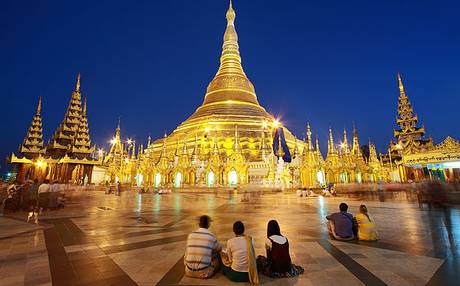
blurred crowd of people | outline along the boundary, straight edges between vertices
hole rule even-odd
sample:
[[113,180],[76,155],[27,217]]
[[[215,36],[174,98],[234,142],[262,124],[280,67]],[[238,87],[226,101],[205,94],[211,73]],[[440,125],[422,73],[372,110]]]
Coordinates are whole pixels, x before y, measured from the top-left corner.
[[64,190],[66,189],[66,185],[55,182],[50,183],[48,179],[40,183],[36,178],[34,181],[27,181],[23,184],[19,184],[15,182],[8,182],[10,183],[2,182],[0,184],[0,202],[4,212],[28,211],[28,221],[32,220],[37,223],[40,212],[47,209],[56,209],[65,206],[65,195]]

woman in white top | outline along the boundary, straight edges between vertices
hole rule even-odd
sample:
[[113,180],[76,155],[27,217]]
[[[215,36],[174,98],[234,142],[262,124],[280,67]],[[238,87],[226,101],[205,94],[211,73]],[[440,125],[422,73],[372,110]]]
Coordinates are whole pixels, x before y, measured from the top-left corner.
[[233,226],[233,230],[235,234],[235,237],[228,240],[227,243],[227,249],[228,263],[224,263],[223,267],[223,271],[224,275],[228,277],[231,281],[238,282],[249,282],[250,280],[249,274],[251,261],[250,256],[248,249],[253,249],[254,245],[254,241],[250,238],[251,244],[251,248],[248,248],[248,237],[244,236],[244,224],[240,221],[236,221]]

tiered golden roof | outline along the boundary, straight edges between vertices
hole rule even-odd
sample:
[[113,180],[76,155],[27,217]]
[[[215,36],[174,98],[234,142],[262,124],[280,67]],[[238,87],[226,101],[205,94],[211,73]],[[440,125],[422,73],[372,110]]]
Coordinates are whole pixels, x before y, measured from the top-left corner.
[[46,153],[43,144],[43,133],[41,111],[41,105],[42,99],[40,96],[37,106],[36,112],[33,118],[30,126],[22,144],[21,144],[19,152],[23,154],[27,158],[32,159],[30,158],[35,158]]
[[391,149],[393,151],[398,151],[397,149],[403,150],[404,153],[415,153],[428,148],[432,147],[432,138],[424,139],[425,130],[424,126],[420,127],[417,127],[418,119],[418,115],[414,115],[412,106],[410,100],[406,94],[401,76],[398,72],[397,76],[400,94],[398,100],[398,116],[396,119],[397,124],[399,125],[400,129],[394,131],[394,135],[399,142],[392,144]]
[[79,125],[75,135],[71,149],[69,153],[74,156],[79,157],[84,157],[94,152],[95,147],[91,147],[91,142],[90,138],[89,131],[87,116],[87,101],[85,97],[84,102],[83,109]]
[[89,156],[95,149],[90,147],[91,142],[88,131],[88,124],[86,114],[86,109],[84,112],[82,106],[80,86],[80,74],[78,74],[75,89],[72,94],[70,101],[63,119],[60,125],[55,132],[50,142],[47,147],[47,154],[54,158],[61,158],[67,155],[71,157],[80,159],[85,158],[89,158]]

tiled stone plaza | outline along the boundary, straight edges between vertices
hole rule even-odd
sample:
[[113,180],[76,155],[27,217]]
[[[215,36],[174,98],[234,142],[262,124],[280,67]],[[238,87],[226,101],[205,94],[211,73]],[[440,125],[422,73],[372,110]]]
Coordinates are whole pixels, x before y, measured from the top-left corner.
[[[246,226],[246,233],[256,238],[256,255],[265,254],[263,246],[268,219],[277,219],[280,223],[282,232],[289,238],[292,261],[305,268],[305,274],[295,278],[273,279],[261,276],[261,285],[458,285],[459,276],[460,209],[455,207],[444,209],[419,209],[417,204],[396,202],[359,201],[350,199],[317,197],[313,198],[298,197],[294,193],[254,192],[245,194],[228,191],[202,193],[184,192],[159,195],[150,193],[140,195],[134,192],[125,192],[119,197],[91,191],[76,191],[69,193],[66,208],[59,210],[45,212],[38,226],[25,222],[25,213],[7,214],[0,218],[0,285],[235,285],[220,273],[208,281],[184,277],[183,255],[188,232],[196,228],[197,216],[208,213],[213,219],[211,229],[222,243],[233,236],[232,225],[235,220],[242,220]],[[331,241],[327,234],[325,215],[336,210],[341,200],[349,203],[351,212],[355,213],[360,204],[365,203],[376,220],[381,240],[377,242],[367,243]]]

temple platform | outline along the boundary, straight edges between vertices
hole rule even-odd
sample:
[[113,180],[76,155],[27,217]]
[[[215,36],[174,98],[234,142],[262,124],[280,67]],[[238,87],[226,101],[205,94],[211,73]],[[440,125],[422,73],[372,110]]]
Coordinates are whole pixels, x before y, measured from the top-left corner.
[[[240,192],[226,191],[202,193],[176,192],[161,195],[149,193],[143,194],[127,191],[118,196],[105,194],[97,191],[69,191],[66,208],[42,213],[39,225],[25,223],[26,214],[21,212],[6,214],[0,217],[0,285],[237,285],[245,285],[230,282],[220,273],[208,280],[191,279],[184,276],[183,256],[187,234],[197,227],[198,215],[207,214],[213,218],[211,229],[222,243],[233,236],[232,225],[235,220],[243,220],[247,233],[255,238],[257,255],[265,255],[264,244],[267,221],[275,218],[280,224],[282,233],[289,238],[291,256],[294,263],[304,267],[306,273],[296,278],[273,279],[260,275],[262,285],[459,285],[460,207],[420,209],[417,203],[396,201],[370,201],[354,198],[316,197],[310,198],[300,197],[293,193],[265,192]],[[328,238],[325,215],[336,211],[343,200],[350,205],[350,212],[356,213],[360,204],[366,204],[377,223],[380,237],[379,242],[339,242]]]

